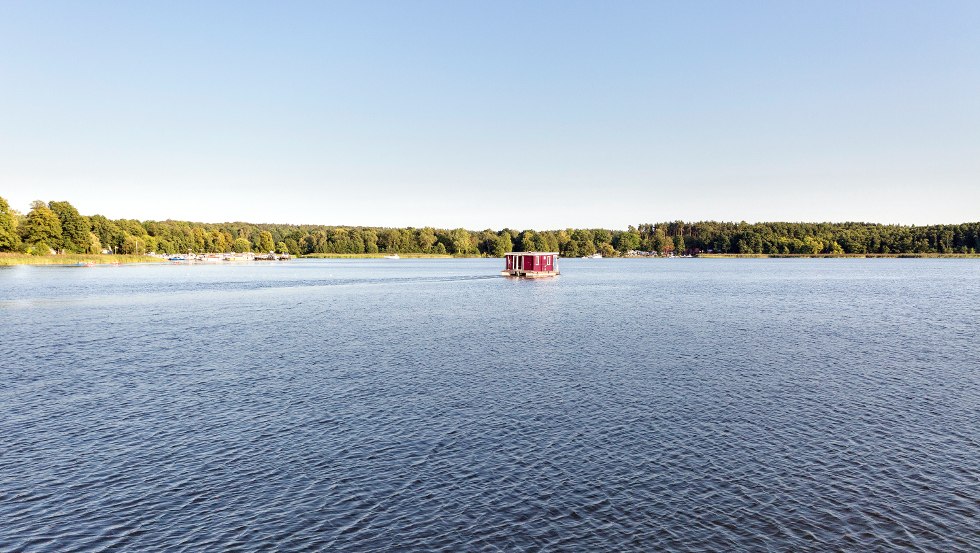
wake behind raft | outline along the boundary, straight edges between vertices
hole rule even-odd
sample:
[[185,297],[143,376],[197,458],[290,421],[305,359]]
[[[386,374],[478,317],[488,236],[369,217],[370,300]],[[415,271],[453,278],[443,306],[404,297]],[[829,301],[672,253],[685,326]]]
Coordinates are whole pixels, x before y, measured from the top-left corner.
[[510,252],[505,254],[505,268],[500,274],[504,276],[526,278],[540,278],[553,277],[559,275],[558,264],[559,253],[555,252]]

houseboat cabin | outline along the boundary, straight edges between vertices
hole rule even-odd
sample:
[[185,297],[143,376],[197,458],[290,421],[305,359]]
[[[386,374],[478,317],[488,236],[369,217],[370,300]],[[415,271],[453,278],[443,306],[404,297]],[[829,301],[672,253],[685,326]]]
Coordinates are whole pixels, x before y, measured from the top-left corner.
[[500,274],[507,276],[534,278],[556,276],[560,274],[558,268],[558,260],[559,254],[555,252],[511,252],[505,254],[505,268]]

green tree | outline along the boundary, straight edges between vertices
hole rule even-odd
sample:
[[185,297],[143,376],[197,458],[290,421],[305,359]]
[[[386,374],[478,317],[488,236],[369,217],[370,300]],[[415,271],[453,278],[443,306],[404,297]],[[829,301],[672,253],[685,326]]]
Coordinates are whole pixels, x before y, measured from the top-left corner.
[[396,253],[400,251],[401,233],[396,229],[383,229],[378,236],[377,245],[380,250],[387,253]]
[[559,230],[555,235],[555,241],[556,251],[565,251],[568,246],[571,242],[571,234],[570,230]]
[[27,244],[37,245],[42,243],[46,246],[61,244],[62,232],[60,221],[56,213],[41,201],[34,201],[32,205],[32,209],[28,214],[23,229],[23,239]]
[[59,248],[71,253],[82,253],[88,251],[90,235],[90,221],[78,212],[76,208],[66,201],[52,201],[47,205],[57,216],[61,225],[62,233]]
[[232,246],[232,250],[237,253],[243,253],[251,251],[251,243],[248,239],[243,237],[239,237],[234,240]]
[[86,253],[95,254],[101,253],[102,249],[102,245],[100,241],[98,236],[94,232],[90,232],[89,234],[88,249]]
[[582,252],[579,251],[578,246],[579,242],[573,240],[569,240],[569,241],[561,245],[559,251],[562,256],[572,258],[580,256]]
[[502,257],[507,253],[513,251],[513,245],[510,234],[509,232],[503,232],[497,237],[490,253],[495,257]]
[[361,232],[364,243],[365,253],[379,253],[378,238],[379,238],[377,234],[374,230],[368,229]]
[[631,226],[628,231],[621,233],[616,237],[615,244],[617,248],[621,253],[625,253],[631,250],[637,250],[640,248],[641,240],[640,234]]
[[157,252],[158,248],[158,242],[156,238],[152,236],[145,235],[138,237],[140,242],[143,246],[143,253],[150,252]]
[[127,235],[122,242],[121,253],[129,255],[133,255],[144,254],[146,251],[146,243],[141,241],[138,236]]
[[215,253],[224,253],[230,251],[232,240],[229,240],[230,235],[223,233],[217,229],[214,229],[210,234],[210,239],[211,247]]
[[650,246],[652,250],[660,253],[665,254],[672,250],[673,244],[668,242],[666,235],[662,227],[658,227],[654,232],[650,241]]
[[428,227],[418,230],[417,240],[422,253],[430,253],[434,245],[438,240],[435,233],[435,229]]
[[517,251],[529,252],[541,250],[540,244],[542,241],[538,233],[532,230],[525,230],[518,236]]
[[259,238],[259,251],[265,253],[273,251],[275,247],[273,239],[271,232],[267,231],[261,231]]
[[16,220],[7,202],[4,198],[0,197],[0,251],[8,251],[15,250],[19,245],[20,241],[16,231],[17,229]]
[[566,247],[570,257],[577,255],[585,256],[592,255],[598,251],[594,240],[595,236],[592,230],[586,229],[574,229],[571,234],[571,241],[575,244]]
[[193,251],[199,253],[205,253],[207,244],[207,235],[203,227],[195,227],[192,232],[193,239],[192,244]]
[[92,231],[98,236],[99,240],[103,247],[113,251],[120,250],[125,236],[124,231],[114,222],[101,215],[94,215],[89,218],[92,227]]
[[560,247],[559,240],[557,234],[553,232],[549,231],[541,234],[542,242],[542,251],[553,252],[559,251]]
[[157,252],[165,254],[174,254],[179,253],[176,246],[172,241],[166,240],[160,240],[157,245]]
[[451,247],[451,253],[461,255],[471,254],[476,252],[476,248],[469,231],[459,228],[450,232]]
[[673,238],[674,245],[674,249],[678,254],[682,254],[687,250],[684,238],[682,235],[675,235]]
[[803,245],[802,249],[800,253],[813,254],[820,254],[823,250],[824,247],[823,242],[810,236],[806,236],[803,240]]
[[597,248],[602,249],[601,246],[604,244],[611,244],[613,239],[612,233],[605,229],[593,229],[594,242]]
[[32,255],[43,256],[50,255],[52,252],[52,248],[48,244],[43,241],[39,241],[29,245],[26,250],[28,254]]

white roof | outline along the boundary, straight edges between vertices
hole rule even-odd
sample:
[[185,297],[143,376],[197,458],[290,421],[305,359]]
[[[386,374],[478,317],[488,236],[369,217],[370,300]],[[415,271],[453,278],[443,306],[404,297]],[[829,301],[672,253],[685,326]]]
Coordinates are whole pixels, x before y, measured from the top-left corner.
[[509,252],[504,255],[506,256],[515,255],[558,255],[558,252]]

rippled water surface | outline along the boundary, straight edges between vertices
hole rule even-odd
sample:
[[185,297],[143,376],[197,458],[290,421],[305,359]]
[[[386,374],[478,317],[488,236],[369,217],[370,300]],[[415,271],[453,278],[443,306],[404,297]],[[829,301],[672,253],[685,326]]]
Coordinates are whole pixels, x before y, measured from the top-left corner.
[[365,550],[575,550],[586,551],[885,550],[978,551],[980,538],[980,261],[959,260],[564,260],[557,280],[517,281],[498,277],[501,260],[402,260],[302,260],[246,266],[0,267],[0,551]]

